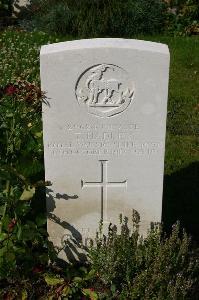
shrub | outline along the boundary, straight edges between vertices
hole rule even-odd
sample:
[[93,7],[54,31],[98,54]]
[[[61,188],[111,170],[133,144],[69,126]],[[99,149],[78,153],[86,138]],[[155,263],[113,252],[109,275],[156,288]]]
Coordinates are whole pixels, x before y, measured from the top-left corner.
[[158,227],[154,227],[145,239],[140,237],[138,230],[139,215],[134,211],[133,218],[133,228],[129,228],[127,218],[121,219],[121,227],[119,231],[115,226],[109,225],[108,237],[102,236],[101,230],[97,238],[97,246],[92,248],[90,254],[91,262],[91,266],[96,275],[95,282],[95,287],[101,295],[108,293],[110,299],[188,299],[197,278],[197,273],[199,269],[198,261],[190,250],[190,240],[184,231],[181,239],[180,237],[180,229],[179,224],[174,225],[172,233],[170,237],[162,237],[162,232]]
[[72,30],[72,24],[74,15],[72,11],[68,7],[67,3],[63,1],[57,1],[51,0],[47,1],[33,0],[30,5],[27,9],[22,10],[19,17],[22,19],[21,24],[26,29],[34,30],[35,29],[46,31],[50,33],[66,34]]
[[171,1],[170,4],[169,10],[168,21],[167,30],[181,35],[185,35],[198,34],[199,32],[199,7],[198,0],[183,0],[179,1]]
[[12,8],[13,0],[0,0],[0,18],[2,17],[11,16],[12,12]]
[[13,25],[16,25],[16,18],[12,17],[13,9],[13,4],[14,0],[0,0],[0,30],[5,27]]
[[[45,247],[47,234],[43,227],[46,222],[45,212],[42,213],[42,203],[35,203],[36,198],[42,200],[39,191],[39,187],[45,184],[41,180],[43,177],[43,153],[41,123],[41,101],[42,95],[40,89],[36,85],[20,81],[1,88],[0,94],[0,142],[1,146],[0,151],[0,221],[0,279],[17,277],[31,271],[35,265],[47,262],[48,257]],[[43,200],[43,208],[46,204]]]
[[38,0],[32,0],[28,10],[29,11],[28,16],[32,16],[32,24],[33,28],[60,34],[73,34],[82,37],[113,36],[124,36],[129,37],[134,34],[153,33],[163,30],[164,16],[164,10],[165,6],[161,0],[154,0],[150,1],[146,0],[129,0],[125,1],[119,0],[112,0],[108,1],[104,0],[64,0],[57,1],[51,0],[42,1]]

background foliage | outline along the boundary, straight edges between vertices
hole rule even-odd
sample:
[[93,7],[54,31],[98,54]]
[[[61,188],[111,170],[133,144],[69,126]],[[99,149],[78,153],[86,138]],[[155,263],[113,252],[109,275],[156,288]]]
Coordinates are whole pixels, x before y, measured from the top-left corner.
[[7,26],[16,24],[16,19],[12,17],[13,9],[13,4],[14,0],[0,0],[0,31],[2,27],[3,28],[7,27]]
[[[1,220],[0,227],[0,278],[14,277],[16,278],[20,276],[21,272],[28,272],[37,263],[44,263],[48,261],[47,251],[40,252],[40,248],[44,248],[46,241],[47,234],[42,225],[46,223],[46,218],[34,205],[36,194],[36,187],[42,186],[42,182],[38,180],[43,179],[43,158],[41,122],[41,90],[34,85],[27,82],[21,81],[11,84],[1,89],[0,108],[0,142],[1,146],[0,153],[0,216]],[[32,202],[28,201],[32,198]]]
[[177,33],[183,35],[181,34],[188,35],[195,34],[199,34],[199,4],[197,0],[170,0],[168,1],[169,5],[168,9],[169,15],[168,13],[167,27],[167,31]]
[[[32,18],[32,21],[28,23],[33,28],[46,30],[47,29],[49,33],[55,32],[59,34],[73,34],[80,37],[114,36],[131,36],[132,34],[143,33],[154,33],[158,32],[162,29],[162,25],[164,21],[164,14],[163,16],[165,5],[161,0],[154,0],[150,1],[146,0],[129,0],[125,1],[119,0],[94,0],[61,0],[57,1],[53,0],[32,0],[28,10],[29,11],[28,18]],[[26,11],[26,17],[28,12]]]
[[21,14],[21,23],[26,29],[33,30],[43,30],[49,33],[55,33],[63,35],[70,34],[81,37],[93,37],[112,36],[131,37],[137,34],[154,34],[162,32],[166,32],[171,34],[188,35],[199,33],[199,4],[197,0],[177,0],[173,1],[169,0],[129,0],[125,1],[119,0],[72,0],[31,0],[30,4]]
[[6,16],[10,16],[12,13],[12,8],[13,0],[0,0],[0,17]]

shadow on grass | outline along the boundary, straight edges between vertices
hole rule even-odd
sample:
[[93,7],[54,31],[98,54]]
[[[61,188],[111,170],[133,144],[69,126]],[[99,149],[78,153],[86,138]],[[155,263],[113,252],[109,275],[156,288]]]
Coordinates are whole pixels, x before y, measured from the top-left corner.
[[199,162],[196,162],[183,169],[170,175],[166,175],[164,179],[163,209],[162,219],[166,232],[170,232],[172,225],[178,220],[180,221],[181,225],[185,228],[186,232],[192,236],[193,240],[199,242]]

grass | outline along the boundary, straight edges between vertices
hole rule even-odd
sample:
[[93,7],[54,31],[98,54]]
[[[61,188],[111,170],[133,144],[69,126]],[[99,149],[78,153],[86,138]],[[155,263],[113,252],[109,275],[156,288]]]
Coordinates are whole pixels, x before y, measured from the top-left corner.
[[[189,182],[189,189],[188,198],[189,203],[188,208],[194,213],[189,212],[189,220],[185,221],[188,231],[195,232],[198,227],[195,214],[195,210],[198,210],[198,205],[199,194],[197,182],[193,179],[192,170],[196,176],[198,174],[199,156],[198,134],[199,132],[199,77],[199,37],[188,37],[150,36],[142,37],[137,38],[168,44],[171,56],[169,93],[166,148],[165,167],[164,204],[163,219],[175,222],[176,218],[182,219],[183,214],[180,207],[181,216],[177,207],[172,211],[177,212],[169,215],[172,201],[172,207],[176,205],[180,206],[181,201],[185,201],[184,197],[188,193],[177,193],[176,185],[184,191],[185,183]],[[44,44],[57,42],[72,39],[72,37],[61,38],[56,36],[51,36],[41,32],[33,32],[31,33],[10,29],[0,33],[0,86],[4,86],[10,82],[14,82],[19,79],[25,79],[31,82],[39,83],[39,54],[40,46]],[[193,229],[189,230],[191,224],[195,224]],[[174,177],[175,183],[171,182]],[[183,215],[186,215],[186,208]]]
[[182,225],[194,238],[198,240],[199,224],[198,225],[199,195],[199,186],[198,182],[199,174],[199,86],[199,37],[177,37],[157,36],[144,39],[165,43],[169,46],[171,58],[170,71],[169,92],[166,145],[165,162],[164,194],[163,197],[163,213],[162,218],[166,230],[171,230],[171,225],[179,219]]

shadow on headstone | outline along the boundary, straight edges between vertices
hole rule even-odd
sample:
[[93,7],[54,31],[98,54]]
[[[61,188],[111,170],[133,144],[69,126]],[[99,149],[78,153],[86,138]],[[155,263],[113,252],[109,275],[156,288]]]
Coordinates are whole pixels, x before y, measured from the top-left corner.
[[56,193],[55,197],[54,197],[50,194],[53,193],[53,190],[49,188],[46,188],[46,196],[47,208],[48,212],[53,212],[56,207],[55,203],[55,199],[59,199],[58,200],[62,199],[66,200],[73,199],[78,199],[78,195],[72,195]]
[[[64,251],[66,257],[68,261],[68,262],[72,263],[79,262],[85,262],[87,261],[87,257],[86,252],[87,252],[87,248],[84,244],[83,246],[82,236],[80,232],[73,226],[69,223],[65,221],[63,221],[53,213],[54,209],[56,208],[56,204],[55,199],[59,199],[58,200],[62,199],[66,200],[73,199],[78,199],[78,195],[70,195],[57,193],[54,198],[51,194],[53,191],[47,187],[46,192],[46,193],[48,217],[51,221],[59,225],[63,228],[68,232],[62,237],[61,242],[62,246],[61,251]],[[57,258],[57,264],[63,266],[68,263],[63,260],[64,259]]]
[[163,209],[162,220],[163,220],[164,228],[167,232],[170,232],[173,224],[178,220],[179,220],[182,227],[185,228],[186,232],[192,236],[193,240],[199,242],[199,178],[199,162],[194,162],[187,167],[176,172],[170,175],[166,175],[164,179]]

